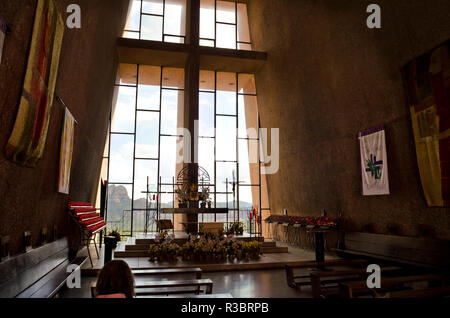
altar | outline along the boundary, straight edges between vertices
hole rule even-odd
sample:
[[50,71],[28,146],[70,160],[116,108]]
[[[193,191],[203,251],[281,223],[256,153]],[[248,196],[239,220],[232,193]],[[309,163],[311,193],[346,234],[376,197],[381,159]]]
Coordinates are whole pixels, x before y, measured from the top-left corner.
[[[203,231],[204,229],[208,229],[208,226],[203,225],[206,223],[201,223],[200,226],[201,228],[199,230],[198,214],[223,214],[228,215],[228,208],[165,208],[160,211],[166,214],[182,214],[187,216],[187,221],[183,222],[180,222],[183,226],[187,234],[196,234],[200,231]],[[216,222],[214,232],[218,232],[218,228]],[[223,223],[222,226],[223,229]]]

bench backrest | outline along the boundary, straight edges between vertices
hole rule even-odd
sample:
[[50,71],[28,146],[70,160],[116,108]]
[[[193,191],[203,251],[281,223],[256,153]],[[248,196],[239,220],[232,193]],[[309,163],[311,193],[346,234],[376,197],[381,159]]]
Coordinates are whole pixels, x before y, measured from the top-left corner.
[[1,263],[0,264],[0,298],[13,298],[28,288],[60,264],[68,260],[69,256],[69,251],[67,238],[63,238],[31,250],[29,252],[15,256]]
[[408,264],[431,267],[450,268],[450,241],[446,241],[431,239],[408,237],[381,234],[377,234],[357,232],[346,232],[344,238],[345,250],[360,252],[369,256],[373,256]]

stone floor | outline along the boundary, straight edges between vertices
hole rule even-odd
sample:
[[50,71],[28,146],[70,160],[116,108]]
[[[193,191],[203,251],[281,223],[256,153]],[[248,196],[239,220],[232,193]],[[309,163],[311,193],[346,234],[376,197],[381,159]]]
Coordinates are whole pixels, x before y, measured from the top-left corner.
[[[210,272],[205,272],[201,277],[210,279],[214,282],[213,293],[230,293],[235,297],[250,298],[254,297],[263,298],[304,298],[311,297],[310,287],[303,287],[301,292],[287,286],[284,269],[245,270]],[[313,260],[315,255],[313,251],[289,246],[289,253],[278,253],[263,255],[260,262],[266,261],[283,263],[293,261],[302,261]],[[90,284],[97,279],[91,276],[82,276],[82,284],[80,289],[66,289],[62,291],[61,297],[66,298],[90,298]],[[153,263],[142,257],[143,258],[127,258],[123,259],[133,268],[143,268],[152,267]],[[100,258],[93,257],[94,263],[94,267],[99,268],[103,267],[103,248],[100,251]],[[326,259],[336,258],[336,256],[327,254]],[[91,266],[88,260],[83,267],[90,268]],[[95,251],[93,246],[91,246],[91,254],[95,256]],[[286,246],[286,244],[281,242],[276,243],[281,246]],[[171,279],[183,279],[172,275]],[[162,277],[156,279],[167,279]],[[308,270],[303,270],[306,274]],[[300,269],[299,274],[302,272]]]
[[[304,287],[302,291],[298,291],[288,287],[286,282],[285,271],[280,269],[276,270],[264,270],[233,272],[226,272],[204,273],[201,278],[209,278],[214,282],[213,293],[229,293],[236,298],[306,298],[311,297],[310,287]],[[60,295],[63,298],[90,298],[90,283],[96,281],[96,277],[82,277],[81,289],[64,289]],[[178,279],[175,275],[169,279]]]

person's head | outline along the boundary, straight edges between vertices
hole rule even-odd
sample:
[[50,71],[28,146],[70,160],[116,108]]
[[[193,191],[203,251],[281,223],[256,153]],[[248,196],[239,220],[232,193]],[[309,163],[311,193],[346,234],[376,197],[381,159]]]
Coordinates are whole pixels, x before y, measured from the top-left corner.
[[97,280],[96,289],[97,295],[107,295],[120,293],[124,294],[128,298],[132,298],[134,295],[134,278],[132,273],[127,263],[121,260],[112,260],[105,265],[101,271],[99,275]]

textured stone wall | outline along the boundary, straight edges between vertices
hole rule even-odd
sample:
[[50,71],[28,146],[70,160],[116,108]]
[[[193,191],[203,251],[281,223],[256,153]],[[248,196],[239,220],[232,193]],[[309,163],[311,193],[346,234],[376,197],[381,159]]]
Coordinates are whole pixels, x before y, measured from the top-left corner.
[[93,201],[98,187],[97,182],[100,171],[103,146],[105,141],[117,62],[115,43],[123,28],[129,4],[129,0],[58,0],[57,3],[65,22],[68,15],[65,10],[70,3],[80,4],[82,15],[82,29],[65,29],[56,92],[63,99],[78,122],[75,131],[74,151],[71,174],[70,195],[57,194],[60,139],[64,109],[56,100],[52,109],[45,152],[43,157],[36,168],[25,168],[8,161],[4,156],[4,149],[14,125],[19,103],[26,67],[37,0],[4,1],[0,0],[0,13],[5,19],[12,31],[6,39],[0,71],[0,236],[10,235],[11,254],[15,254],[21,252],[23,231],[31,231],[33,245],[38,244],[41,228],[47,227],[50,234],[56,224],[60,237],[74,233],[76,229],[68,217],[66,209],[68,200]]
[[[319,215],[323,207],[330,216],[342,211],[349,230],[368,230],[380,233],[396,233],[406,235],[423,235],[428,226],[428,235],[450,239],[450,208],[427,208],[421,185],[415,152],[410,116],[403,87],[401,68],[411,60],[450,38],[450,2],[446,0],[419,0],[377,1],[382,11],[382,29],[372,30],[366,27],[368,1],[302,0],[249,0],[249,15],[254,49],[268,52],[268,62],[256,76],[262,127],[280,127],[280,169],[277,175],[267,176],[272,213],[280,214],[285,207],[291,215]],[[386,128],[389,172],[391,196],[361,196],[360,156],[357,135],[359,131],[383,124]]]

